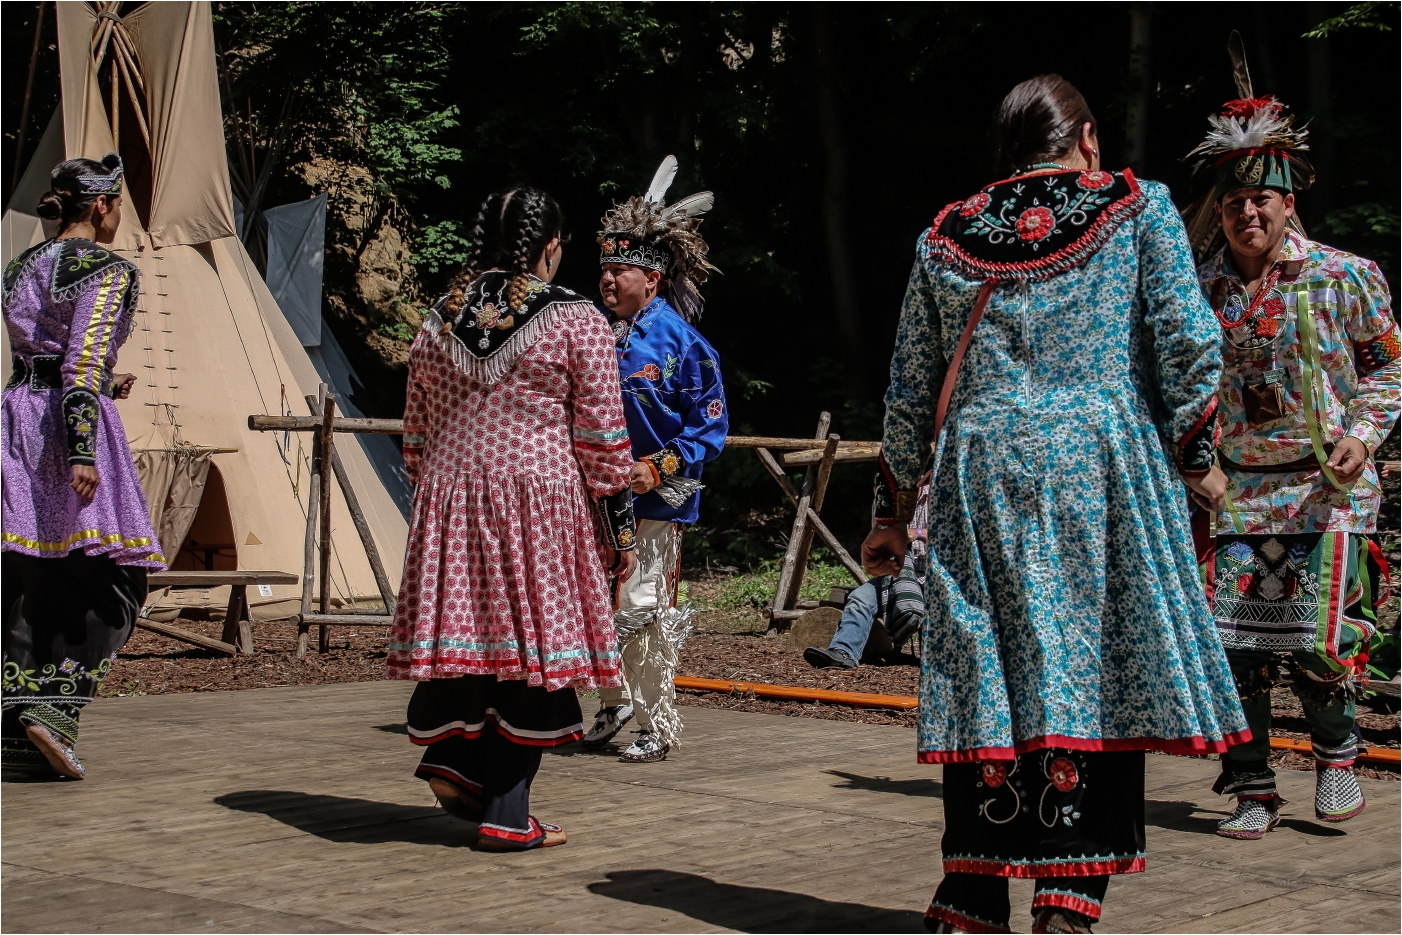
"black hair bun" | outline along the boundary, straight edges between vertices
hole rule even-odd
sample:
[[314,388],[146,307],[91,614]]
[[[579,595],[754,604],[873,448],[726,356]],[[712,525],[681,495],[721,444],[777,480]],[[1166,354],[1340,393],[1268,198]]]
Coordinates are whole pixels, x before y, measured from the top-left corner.
[[46,220],[57,220],[62,217],[64,209],[63,197],[51,190],[45,192],[41,198],[36,208],[36,215]]

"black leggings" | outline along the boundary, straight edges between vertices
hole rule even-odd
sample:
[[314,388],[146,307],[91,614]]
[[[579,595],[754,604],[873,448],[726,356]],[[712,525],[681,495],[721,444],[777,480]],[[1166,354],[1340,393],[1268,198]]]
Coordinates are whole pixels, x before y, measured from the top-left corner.
[[542,748],[512,742],[488,724],[478,738],[449,737],[428,745],[415,775],[425,780],[440,778],[451,782],[469,798],[481,803],[483,816],[478,832],[480,837],[494,839],[521,849],[537,846],[545,837],[539,824],[530,814],[530,787],[542,761]]
[[[949,922],[966,931],[1008,931],[1011,911],[1007,877],[964,873],[950,873],[945,875],[938,888],[926,917],[928,923]],[[1037,880],[1032,906],[1033,914],[1045,907],[1057,907],[1083,915],[1090,923],[1099,919],[1103,900],[1108,886],[1109,876],[1077,876],[1073,877],[1044,877]]]

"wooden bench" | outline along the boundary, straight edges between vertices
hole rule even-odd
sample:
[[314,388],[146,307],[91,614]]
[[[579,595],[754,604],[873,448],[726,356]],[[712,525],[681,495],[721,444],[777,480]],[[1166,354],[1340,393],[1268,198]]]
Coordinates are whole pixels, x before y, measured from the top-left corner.
[[147,580],[150,589],[173,587],[216,587],[228,585],[231,589],[221,639],[217,641],[181,628],[145,619],[138,619],[137,625],[149,631],[206,648],[231,654],[236,651],[252,653],[254,648],[246,589],[251,585],[291,585],[299,583],[301,579],[297,574],[275,571],[242,570],[238,571],[168,571],[149,574]]

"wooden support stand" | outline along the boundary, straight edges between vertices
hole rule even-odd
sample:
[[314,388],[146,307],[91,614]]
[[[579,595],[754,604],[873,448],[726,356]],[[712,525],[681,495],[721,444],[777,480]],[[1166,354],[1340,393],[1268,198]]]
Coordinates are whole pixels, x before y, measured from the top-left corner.
[[206,648],[226,652],[239,651],[252,654],[254,648],[246,589],[251,585],[275,585],[296,584],[298,579],[295,574],[273,571],[242,570],[238,571],[175,571],[153,572],[146,577],[150,588],[175,587],[207,587],[230,586],[230,595],[220,640],[216,641],[181,628],[144,619],[137,622],[143,629]]
[[[840,443],[839,436],[828,432],[831,422],[830,412],[822,412],[820,417],[814,441],[825,440],[820,458],[814,463],[808,463],[802,488],[795,498],[790,484],[765,447],[757,447],[760,458],[795,503],[796,515],[780,570],[775,597],[771,607],[769,628],[772,633],[784,629],[790,621],[803,613],[798,606],[798,599],[817,526],[821,524],[819,517]],[[824,542],[831,547],[861,584],[866,580],[859,567],[824,526]]]

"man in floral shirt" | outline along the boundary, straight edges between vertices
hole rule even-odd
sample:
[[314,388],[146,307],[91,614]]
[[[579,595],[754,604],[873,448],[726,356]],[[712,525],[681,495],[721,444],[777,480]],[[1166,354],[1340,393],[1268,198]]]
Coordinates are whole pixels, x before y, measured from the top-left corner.
[[677,162],[669,156],[646,196],[617,205],[602,219],[600,292],[617,342],[623,404],[635,460],[631,485],[635,498],[637,572],[617,585],[615,619],[623,662],[624,687],[600,690],[601,708],[583,743],[603,747],[635,715],[642,729],[639,738],[621,754],[621,761],[639,763],[663,760],[676,742],[682,726],[673,683],[681,647],[690,629],[691,611],[679,594],[683,530],[698,519],[702,467],[721,453],[728,430],[728,417],[717,354],[691,323],[701,314],[702,301],[696,286],[707,277],[706,245],[697,232],[699,216],[712,205],[709,192],[691,196],[669,207],[662,199]]
[[1200,151],[1214,178],[1215,210],[1226,244],[1198,268],[1201,285],[1224,330],[1224,369],[1219,394],[1219,461],[1229,480],[1225,510],[1216,516],[1217,537],[1205,560],[1205,582],[1221,638],[1235,676],[1254,739],[1224,754],[1216,791],[1239,798],[1234,814],[1219,824],[1219,835],[1258,839],[1279,821],[1280,799],[1268,761],[1271,714],[1270,689],[1283,663],[1309,723],[1317,769],[1315,816],[1331,823],[1346,820],[1364,810],[1364,796],[1350,768],[1358,753],[1352,696],[1367,664],[1367,649],[1376,629],[1374,605],[1383,556],[1367,535],[1375,532],[1380,493],[1372,456],[1398,418],[1399,341],[1387,284],[1375,263],[1307,239],[1295,220],[1295,193],[1313,179],[1301,152],[1305,135],[1273,98],[1229,102]]

